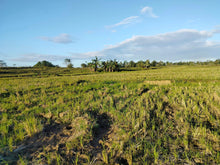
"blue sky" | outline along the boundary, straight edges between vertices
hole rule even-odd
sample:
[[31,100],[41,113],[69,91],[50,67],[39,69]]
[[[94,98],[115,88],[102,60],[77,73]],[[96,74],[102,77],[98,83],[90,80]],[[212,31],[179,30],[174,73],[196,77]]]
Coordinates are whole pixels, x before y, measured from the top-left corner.
[[220,4],[220,0],[186,0],[184,1],[170,0],[78,0],[0,0],[0,60],[4,60],[9,66],[16,64],[16,66],[31,66],[42,60],[47,60],[57,65],[64,66],[64,58],[70,58],[76,68],[83,62],[88,61],[97,56],[103,60],[113,59],[122,60],[161,60],[165,61],[214,60],[220,58],[220,12],[219,8]]

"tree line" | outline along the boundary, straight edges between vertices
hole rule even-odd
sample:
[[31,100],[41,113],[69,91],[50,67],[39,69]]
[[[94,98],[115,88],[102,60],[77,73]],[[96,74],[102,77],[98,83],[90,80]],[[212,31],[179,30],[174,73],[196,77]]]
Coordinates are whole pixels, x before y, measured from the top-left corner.
[[210,61],[200,62],[201,61],[193,62],[192,61],[186,62],[169,62],[157,61],[153,60],[151,63],[150,60],[146,60],[144,61],[142,60],[135,62],[133,60],[120,62],[116,60],[112,60],[102,61],[96,57],[95,58],[90,61],[92,62],[86,63],[82,63],[81,66],[83,68],[89,68],[95,72],[99,70],[100,71],[111,72],[120,71],[121,69],[132,68],[141,68],[146,69],[152,67],[173,66],[171,65],[220,65],[220,59],[218,59],[214,61]]
[[[166,66],[179,65],[220,65],[220,59],[218,59],[214,61],[208,61],[200,62],[202,61],[192,62],[194,61],[185,62],[179,61],[181,62],[168,62],[158,61],[152,60],[154,61],[146,60],[140,60],[136,62],[132,60],[130,61],[117,61],[116,59],[112,60],[102,61],[97,57],[96,57],[89,62],[83,63],[81,64],[81,68],[89,68],[93,71],[95,72],[98,71],[110,72],[114,72],[131,68],[135,68],[144,69],[156,67]],[[32,67],[59,67],[58,65],[54,65],[50,62],[45,60],[44,61],[40,61]],[[69,68],[73,68],[73,65],[71,59],[64,59],[64,62],[68,69]],[[0,60],[0,67],[7,67],[7,64],[2,60]]]

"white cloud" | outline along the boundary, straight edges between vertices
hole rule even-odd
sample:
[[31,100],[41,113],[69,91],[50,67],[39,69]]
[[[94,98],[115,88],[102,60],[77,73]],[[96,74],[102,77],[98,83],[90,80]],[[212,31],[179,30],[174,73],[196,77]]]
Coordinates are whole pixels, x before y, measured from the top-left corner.
[[20,56],[17,58],[10,59],[13,61],[24,62],[36,62],[45,60],[50,61],[57,61],[64,60],[66,58],[70,58],[68,57],[56,55],[42,54],[32,53],[28,53],[30,54],[25,54]]
[[153,13],[153,9],[151,7],[145,6],[145,7],[141,9],[141,14],[146,15],[153,18],[157,18],[158,16]]
[[102,55],[98,55],[97,52],[93,52],[81,53],[77,53],[69,52],[70,55],[71,53],[71,58],[77,60],[82,60],[86,59],[84,60],[94,58],[96,56],[100,56]]
[[220,25],[219,25],[215,26],[215,27],[212,31],[213,35],[214,34],[220,33]]
[[119,26],[126,25],[134,23],[137,23],[139,20],[139,16],[131,16],[129,17],[128,17],[117,23],[112,25],[106,26],[106,28],[114,28]]
[[[105,27],[108,29],[110,29],[125,25],[132,24],[136,23],[141,22],[142,19],[141,16],[130,16],[126,18],[119,22],[112,25],[109,25]],[[159,17],[153,13],[153,9],[151,7],[145,6],[145,7],[141,9],[141,14],[144,15],[154,18],[155,18]],[[116,32],[115,28],[113,31],[111,29],[111,33],[112,32]]]
[[103,59],[109,59],[130,60],[143,60],[147,59],[154,60],[173,61],[188,60],[198,60],[215,59],[219,58],[220,46],[220,42],[214,42],[209,40],[213,35],[217,33],[217,31],[200,31],[188,29],[184,29],[173,32],[165,33],[152,36],[135,36],[122,42],[115,45],[111,45],[107,47],[100,51],[83,53],[78,55],[78,57],[93,57],[97,56]]
[[39,37],[43,40],[48,41],[56,43],[60,43],[65,44],[72,43],[73,41],[71,35],[64,33],[57,36],[53,37],[45,37],[47,36]]
[[219,51],[220,53],[220,41],[211,41],[211,38],[218,33],[220,33],[220,31],[217,29],[209,31],[201,31],[189,29],[184,29],[176,31],[160,34],[152,36],[134,36],[130,38],[115,45],[110,45],[99,51],[90,52],[82,53],[71,53],[67,56],[54,55],[46,54],[39,54],[33,53],[22,55],[15,59],[9,59],[13,61],[24,62],[35,62],[44,60],[53,61],[63,61],[66,57],[74,60],[89,60],[97,56],[104,60],[108,59],[129,60],[144,60],[148,59],[152,60],[173,61],[178,61],[201,60],[211,60],[220,58]]

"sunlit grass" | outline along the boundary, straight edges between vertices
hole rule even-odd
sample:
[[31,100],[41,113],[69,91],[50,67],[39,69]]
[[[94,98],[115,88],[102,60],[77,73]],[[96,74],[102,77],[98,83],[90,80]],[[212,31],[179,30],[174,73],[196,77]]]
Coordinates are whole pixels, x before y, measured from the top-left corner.
[[[179,67],[166,67],[158,69],[127,72],[109,73],[104,73],[81,75],[70,71],[68,75],[58,76],[52,74],[48,76],[19,77],[1,78],[0,85],[0,155],[13,153],[25,140],[33,138],[36,134],[43,135],[44,128],[48,125],[58,124],[64,127],[62,133],[58,134],[63,136],[58,143],[53,152],[49,150],[50,146],[45,146],[43,150],[37,154],[31,160],[25,159],[25,154],[19,157],[18,163],[23,164],[29,161],[43,161],[40,163],[54,163],[61,164],[68,161],[77,164],[84,162],[95,161],[91,152],[90,144],[94,137],[94,130],[102,127],[97,123],[97,119],[94,114],[101,114],[105,113],[111,118],[111,126],[104,139],[100,153],[103,162],[111,164],[123,162],[141,164],[145,163],[150,164],[178,164],[189,163],[216,164],[220,163],[220,68],[217,66],[197,66],[193,67],[185,66]],[[40,154],[45,156],[45,158],[39,159]],[[71,129],[73,135],[69,134]]]

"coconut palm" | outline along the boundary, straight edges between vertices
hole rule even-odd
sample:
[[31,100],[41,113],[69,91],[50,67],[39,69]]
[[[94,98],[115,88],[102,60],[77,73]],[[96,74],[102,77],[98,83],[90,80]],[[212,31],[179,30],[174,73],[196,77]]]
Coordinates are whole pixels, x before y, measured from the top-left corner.
[[98,68],[100,65],[100,59],[98,59],[97,55],[94,60],[93,58],[91,63],[89,63],[89,65],[93,70],[94,71],[96,72]]

